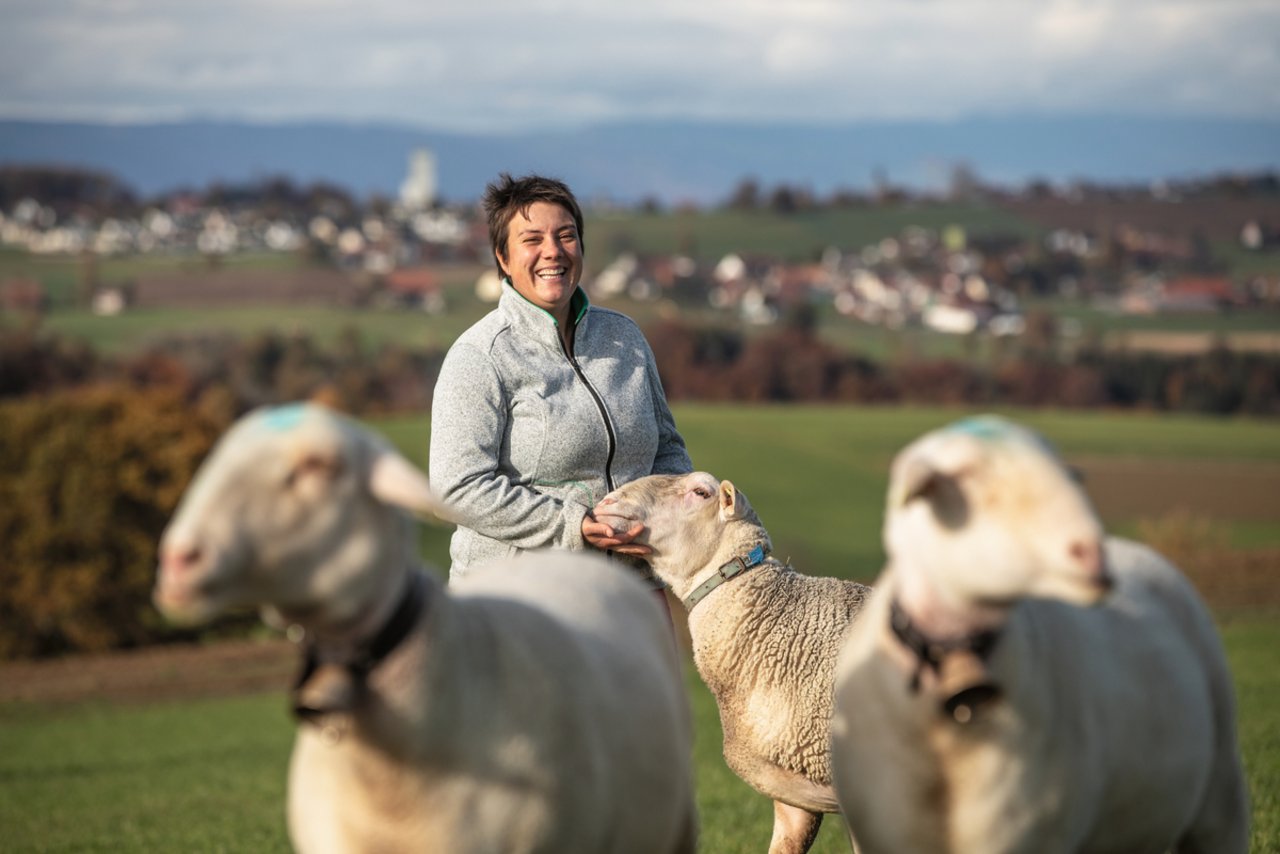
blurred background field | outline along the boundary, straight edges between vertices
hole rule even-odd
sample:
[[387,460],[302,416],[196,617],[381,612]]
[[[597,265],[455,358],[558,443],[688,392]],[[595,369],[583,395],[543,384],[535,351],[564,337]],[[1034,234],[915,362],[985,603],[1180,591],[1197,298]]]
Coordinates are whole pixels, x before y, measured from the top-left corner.
[[[1135,257],[1119,249],[1069,259],[1048,249],[1061,228],[1011,204],[918,201],[783,213],[766,207],[689,211],[598,210],[589,212],[587,285],[594,301],[633,316],[648,335],[696,466],[736,482],[762,514],[779,553],[804,572],[873,581],[883,561],[879,533],[889,460],[910,438],[970,412],[999,411],[1039,428],[1081,473],[1111,531],[1150,542],[1180,564],[1210,602],[1228,647],[1239,695],[1241,735],[1255,805],[1254,851],[1280,851],[1280,504],[1280,313],[1265,287],[1280,274],[1280,252],[1243,252],[1227,230],[1206,238],[1200,263],[1242,295],[1206,310],[1134,312],[1117,307]],[[232,417],[254,406],[314,397],[368,419],[425,468],[431,391],[441,355],[460,332],[491,308],[483,250],[451,251],[414,267],[423,292],[397,293],[393,276],[351,266],[330,248],[314,244],[287,252],[41,253],[0,249],[0,282],[38,282],[45,301],[0,311],[0,593],[0,818],[8,850],[284,850],[283,787],[291,729],[282,698],[295,664],[291,648],[245,613],[199,633],[164,627],[148,601],[156,539],[191,471]],[[936,328],[923,321],[926,304],[902,323],[846,309],[857,284],[927,278],[937,295],[955,267],[984,271],[1022,325],[1014,334]],[[690,666],[686,674],[697,720],[697,770],[705,852],[759,851],[771,828],[770,805],[727,771],[714,703]],[[606,286],[626,257],[690,269],[663,284],[633,273],[621,289]],[[447,567],[448,529],[424,528],[421,551],[432,566]],[[733,258],[752,273],[760,300],[717,274]],[[838,821],[829,818],[814,850],[822,854],[848,850]],[[915,239],[928,249],[901,269],[885,260]],[[103,311],[98,294],[131,294],[121,311]],[[1185,263],[1164,259],[1152,269],[1173,278]]]
[[[425,468],[430,394],[440,355],[463,329],[491,308],[482,288],[490,266],[471,256],[427,263],[433,304],[390,299],[377,278],[308,251],[100,256],[40,254],[0,249],[0,281],[39,280],[48,298],[40,310],[0,312],[0,534],[6,546],[0,639],[0,815],[8,850],[286,850],[282,799],[291,728],[282,697],[295,665],[291,647],[242,614],[197,634],[163,627],[147,600],[158,533],[190,471],[232,416],[256,405],[316,396],[371,422]],[[1254,851],[1280,851],[1280,505],[1280,367],[1275,306],[1262,302],[1241,310],[1135,313],[1064,287],[1010,283],[1028,328],[1016,335],[944,332],[919,321],[888,325],[841,312],[833,292],[809,290],[764,322],[708,299],[714,267],[747,246],[778,259],[772,276],[815,265],[837,239],[847,256],[880,251],[917,229],[963,231],[970,254],[987,239],[1043,245],[1053,230],[1021,212],[984,204],[930,203],[797,214],[726,209],[692,212],[596,211],[589,218],[589,277],[594,284],[621,257],[696,257],[702,282],[659,289],[592,290],[592,301],[629,313],[649,335],[695,465],[736,483],[760,510],[780,553],[802,571],[873,581],[882,563],[879,531],[889,460],[913,436],[971,412],[999,411],[1040,429],[1081,473],[1111,531],[1150,542],[1180,564],[1210,602],[1228,647],[1239,696],[1241,735],[1255,806]],[[723,765],[715,704],[689,665],[686,676],[696,714],[698,790],[705,852],[758,851],[770,833],[770,807]],[[1240,283],[1277,274],[1280,254],[1239,253],[1229,236],[1211,243],[1216,270]],[[98,311],[86,296],[115,288],[162,295],[114,314]],[[422,533],[422,555],[435,567],[447,566],[448,529],[427,527]],[[814,851],[823,854],[848,850],[838,821],[828,818]]]
[[[0,664],[0,824],[6,828],[6,851],[288,850],[283,826],[283,787],[291,729],[283,697],[295,659],[288,643],[269,636],[61,660]],[[1256,812],[1252,852],[1280,851],[1280,654],[1280,509],[1272,498],[1280,487],[1280,427],[1267,420],[1007,410],[1006,414],[1039,428],[1082,473],[1110,530],[1143,537],[1179,561],[1211,602],[1228,650],[1239,696],[1241,737]],[[969,410],[945,408],[793,407],[683,404],[675,412],[697,466],[734,481],[751,498],[774,538],[776,550],[804,572],[873,580],[880,567],[879,525],[890,457],[918,433],[966,415]],[[729,772],[720,754],[719,725],[713,701],[690,666],[687,675],[697,722],[697,773],[705,852],[759,851],[770,833],[771,807]],[[430,424],[424,414],[372,420],[411,458],[424,465]],[[447,528],[423,529],[423,557],[437,567],[447,566]],[[837,820],[828,819],[814,850],[823,854],[848,850]],[[1242,485],[1239,502],[1208,486],[1218,463]]]

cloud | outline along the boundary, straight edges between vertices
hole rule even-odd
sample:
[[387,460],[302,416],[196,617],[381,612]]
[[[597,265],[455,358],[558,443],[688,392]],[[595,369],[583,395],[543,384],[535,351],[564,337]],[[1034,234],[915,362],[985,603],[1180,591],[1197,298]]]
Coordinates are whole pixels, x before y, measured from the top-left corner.
[[569,127],[606,120],[661,117],[834,122],[870,118],[927,118],[1016,111],[1204,114],[1271,118],[1280,113],[1280,5],[1271,0],[795,0],[652,0],[644,5],[610,0],[480,0],[448,4],[403,0],[193,0],[165,4],[128,0],[0,0],[0,115],[107,119],[212,115],[264,119],[321,118],[392,121],[444,128]]

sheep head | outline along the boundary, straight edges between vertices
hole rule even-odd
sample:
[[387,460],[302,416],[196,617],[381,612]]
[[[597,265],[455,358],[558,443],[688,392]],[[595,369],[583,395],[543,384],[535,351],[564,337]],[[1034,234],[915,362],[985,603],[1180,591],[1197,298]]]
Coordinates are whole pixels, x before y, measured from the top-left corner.
[[728,560],[737,544],[730,528],[746,526],[757,542],[768,538],[745,495],[729,481],[720,481],[705,471],[680,475],[652,475],[635,480],[611,492],[594,508],[593,515],[622,532],[639,522],[646,527],[637,539],[654,550],[646,557],[656,574],[669,584],[677,594],[683,595],[693,576],[719,558],[719,563]]
[[927,434],[904,449],[892,464],[884,540],[890,564],[908,584],[924,584],[951,606],[1005,606],[1024,596],[1052,597],[1080,604],[1094,604],[1111,588],[1103,556],[1103,529],[1087,497],[1043,438],[1031,431],[999,417],[972,418]]
[[409,558],[414,546],[410,521],[391,506],[439,516],[442,509],[422,473],[377,436],[350,420],[314,404],[257,410],[235,423],[194,476],[161,540],[159,569],[152,599],[167,619],[183,623],[202,623],[228,609],[247,606],[268,606],[296,622],[318,616],[338,622],[354,619],[383,568]]

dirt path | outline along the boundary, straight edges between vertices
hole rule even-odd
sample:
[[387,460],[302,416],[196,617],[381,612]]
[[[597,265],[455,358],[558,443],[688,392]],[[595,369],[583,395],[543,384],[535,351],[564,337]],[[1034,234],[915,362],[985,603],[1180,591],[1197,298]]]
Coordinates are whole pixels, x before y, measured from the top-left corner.
[[105,654],[74,656],[46,661],[0,662],[0,703],[19,701],[72,702],[94,699],[131,702],[147,702],[198,697],[227,696],[273,690],[283,694],[290,684],[297,666],[297,652],[293,644],[283,640],[262,641],[226,641],[204,645],[176,645]]
[[1104,518],[1156,518],[1175,512],[1186,512],[1211,518],[1272,522],[1280,526],[1280,464],[1258,461],[1188,460],[1114,457],[1110,456],[1074,456],[1068,461],[1082,473],[1084,485]]

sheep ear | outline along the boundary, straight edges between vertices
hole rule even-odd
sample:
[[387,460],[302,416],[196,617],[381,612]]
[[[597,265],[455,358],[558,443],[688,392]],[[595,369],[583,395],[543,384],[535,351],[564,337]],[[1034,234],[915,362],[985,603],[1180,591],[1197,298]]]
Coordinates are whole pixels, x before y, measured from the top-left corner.
[[896,474],[897,479],[893,505],[900,507],[920,498],[928,498],[937,487],[941,473],[923,460],[917,457],[906,460],[903,466]]
[[735,487],[730,481],[726,480],[719,484],[719,516],[722,521],[729,521],[740,517],[738,495]]
[[969,501],[961,485],[961,479],[966,475],[967,469],[951,472],[916,458],[907,461],[895,474],[895,502],[889,509],[904,507],[913,501],[919,499],[927,503],[935,519],[946,528],[957,529],[966,524],[970,516]]
[[382,502],[409,510],[419,516],[428,519],[444,519],[445,506],[431,489],[427,477],[415,466],[402,456],[394,451],[385,450],[378,453],[372,464],[369,479],[369,487],[372,494]]

